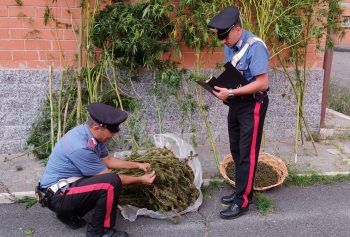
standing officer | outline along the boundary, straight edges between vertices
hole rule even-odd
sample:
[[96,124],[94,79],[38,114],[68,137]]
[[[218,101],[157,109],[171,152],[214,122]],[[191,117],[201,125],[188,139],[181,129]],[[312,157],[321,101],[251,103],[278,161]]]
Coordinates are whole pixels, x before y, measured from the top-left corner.
[[[111,106],[100,103],[93,103],[88,106],[88,111],[90,115],[87,123],[77,126],[65,134],[56,144],[50,156],[44,173],[37,188],[38,194],[41,194],[40,203],[56,213],[57,218],[74,229],[84,226],[85,222],[82,218],[86,213],[95,208],[91,223],[87,227],[86,237],[95,237],[128,236],[127,232],[117,231],[112,228],[115,224],[116,220],[118,199],[123,185],[134,183],[152,184],[155,178],[155,172],[147,173],[150,168],[150,164],[125,161],[109,156],[105,143],[119,132],[119,125],[127,119],[127,113]],[[137,168],[146,172],[144,176],[134,177],[112,173],[111,174],[110,169],[123,169]]]
[[217,33],[217,37],[224,45],[225,62],[230,62],[245,78],[250,84],[237,88],[225,88],[215,87],[213,93],[220,99],[229,105],[228,122],[228,128],[230,147],[231,153],[235,162],[236,170],[236,175],[235,179],[236,189],[232,194],[222,197],[221,201],[225,204],[231,205],[227,209],[220,212],[221,218],[228,219],[236,218],[247,211],[252,200],[253,194],[253,184],[260,147],[264,120],[268,104],[267,90],[268,86],[269,52],[262,40],[256,37],[250,32],[242,28],[238,7],[232,6],[224,9],[209,22],[208,27]]

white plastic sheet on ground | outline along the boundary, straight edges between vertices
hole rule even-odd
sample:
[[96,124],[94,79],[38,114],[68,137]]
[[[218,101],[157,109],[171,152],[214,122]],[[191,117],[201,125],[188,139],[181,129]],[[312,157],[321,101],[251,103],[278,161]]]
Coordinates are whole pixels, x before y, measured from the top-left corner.
[[[184,210],[180,212],[176,212],[172,211],[168,212],[157,212],[144,208],[140,208],[133,206],[129,205],[123,206],[119,206],[122,216],[126,219],[130,221],[135,221],[137,217],[143,215],[158,219],[163,219],[175,217],[183,214],[189,212],[197,211],[199,207],[203,201],[203,196],[201,191],[202,179],[202,168],[199,159],[195,156],[188,160],[188,164],[192,169],[194,173],[194,184],[199,192],[199,196],[193,205]],[[192,155],[197,154],[192,146],[180,138],[173,134],[157,134],[153,136],[154,142],[156,147],[163,148],[165,147],[173,152],[176,157],[181,160],[188,158]],[[117,152],[114,156],[121,157],[130,154],[130,152]]]

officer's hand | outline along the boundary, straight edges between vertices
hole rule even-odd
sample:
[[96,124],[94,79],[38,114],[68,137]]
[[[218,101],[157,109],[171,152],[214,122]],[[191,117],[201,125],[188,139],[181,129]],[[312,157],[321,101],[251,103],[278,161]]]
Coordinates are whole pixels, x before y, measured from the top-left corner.
[[138,169],[143,170],[145,172],[149,171],[151,167],[152,166],[148,163],[138,163]]
[[141,179],[141,183],[148,185],[152,184],[154,181],[156,177],[155,172],[155,171],[150,172],[152,173],[148,173],[140,177]]
[[215,95],[215,96],[221,100],[226,101],[228,98],[228,90],[227,88],[223,88],[215,86],[214,89],[216,89],[212,91]]

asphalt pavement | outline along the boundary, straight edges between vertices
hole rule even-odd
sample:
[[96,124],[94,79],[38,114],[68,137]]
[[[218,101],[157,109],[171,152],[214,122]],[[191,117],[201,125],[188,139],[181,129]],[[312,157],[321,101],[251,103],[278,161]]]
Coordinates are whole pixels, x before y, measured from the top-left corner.
[[[295,186],[281,187],[264,193],[272,198],[274,211],[264,216],[258,213],[252,204],[248,213],[235,220],[226,220],[220,219],[218,213],[225,208],[220,202],[220,197],[230,192],[229,186],[211,191],[211,198],[206,197],[198,212],[190,213],[180,217],[177,224],[169,220],[158,220],[145,217],[138,217],[135,222],[130,222],[117,217],[116,228],[126,231],[133,237],[153,237],[157,236],[178,237],[227,237],[253,236],[280,237],[313,237],[327,237],[331,236],[348,237],[350,232],[350,207],[348,198],[350,197],[350,183],[300,188]],[[27,209],[21,204],[0,204],[0,221],[1,225],[0,232],[0,237],[12,237],[29,236],[25,233],[32,233],[31,236],[60,237],[64,236],[81,237],[85,236],[85,227],[78,230],[71,230],[57,220],[52,212],[37,205]]]
[[335,86],[339,88],[346,88],[350,89],[350,76],[349,78],[350,72],[350,45],[348,49],[349,50],[341,51],[334,51],[333,54],[333,58],[331,70],[331,76],[330,83]]

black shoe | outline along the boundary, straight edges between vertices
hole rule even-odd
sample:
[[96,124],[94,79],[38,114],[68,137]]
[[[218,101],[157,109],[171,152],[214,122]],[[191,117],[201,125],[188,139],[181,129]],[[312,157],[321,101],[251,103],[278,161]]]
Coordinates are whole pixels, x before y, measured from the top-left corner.
[[118,231],[112,228],[106,229],[99,233],[94,232],[94,228],[93,228],[90,223],[87,229],[86,236],[87,237],[129,237],[128,233],[123,231]]
[[129,237],[128,233],[123,231],[119,231],[111,228],[112,229],[109,229],[105,230],[105,235],[104,233],[102,237]]
[[235,203],[231,205],[225,210],[220,212],[220,217],[223,219],[232,219],[236,218],[240,216],[249,210],[249,207],[243,208],[241,208],[236,204]]
[[86,222],[85,220],[77,216],[62,216],[56,215],[58,219],[69,227],[69,228],[73,229],[77,229],[82,227],[85,226]]
[[236,197],[236,193],[234,190],[233,193],[229,195],[224,196],[221,198],[221,202],[224,204],[229,205],[233,204],[234,200]]

